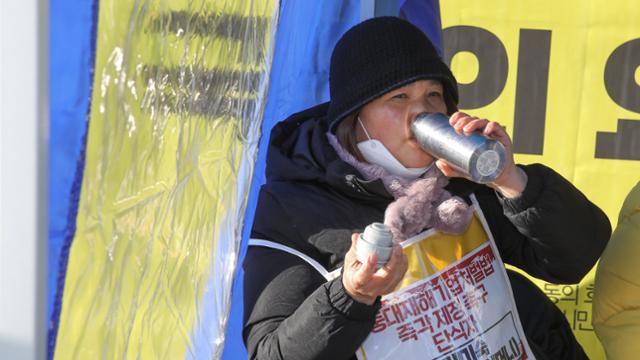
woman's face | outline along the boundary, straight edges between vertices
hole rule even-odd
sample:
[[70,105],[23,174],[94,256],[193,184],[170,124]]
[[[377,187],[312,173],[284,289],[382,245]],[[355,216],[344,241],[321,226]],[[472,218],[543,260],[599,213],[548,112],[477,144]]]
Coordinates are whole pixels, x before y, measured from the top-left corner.
[[[438,112],[447,113],[442,84],[435,80],[419,80],[405,86],[389,92],[365,105],[359,114],[360,118],[371,138],[381,141],[400,163],[409,168],[425,167],[432,163],[434,159],[420,148],[410,130],[411,123],[420,112]],[[361,126],[356,125],[356,138],[358,142],[368,140]]]

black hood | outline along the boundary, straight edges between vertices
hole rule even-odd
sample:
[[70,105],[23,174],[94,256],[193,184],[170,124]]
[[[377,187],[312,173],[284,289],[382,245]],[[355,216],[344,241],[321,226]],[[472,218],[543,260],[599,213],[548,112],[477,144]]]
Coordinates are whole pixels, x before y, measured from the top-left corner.
[[338,156],[326,139],[326,132],[328,128],[326,115],[328,107],[328,102],[291,115],[287,119],[276,124],[271,132],[267,156],[266,171],[267,179],[271,181],[292,180],[312,180],[325,181],[327,169],[330,163],[338,160]]
[[271,132],[266,163],[266,173],[267,181],[290,181],[313,182],[328,185],[352,197],[361,198],[382,197],[386,199],[391,198],[381,180],[366,181],[356,169],[342,160],[328,141],[327,134],[329,127],[329,121],[327,115],[329,104],[323,103],[292,115],[274,126]]

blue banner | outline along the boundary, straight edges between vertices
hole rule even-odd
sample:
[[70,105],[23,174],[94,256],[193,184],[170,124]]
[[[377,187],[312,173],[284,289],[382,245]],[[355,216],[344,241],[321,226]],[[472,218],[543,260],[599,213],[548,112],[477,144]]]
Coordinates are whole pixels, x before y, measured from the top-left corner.
[[71,240],[75,232],[75,220],[84,164],[84,148],[87,129],[93,76],[97,0],[89,0],[74,2],[59,0],[51,0],[49,10],[49,125],[48,236],[48,269],[47,316],[49,320],[49,348],[48,355],[51,359],[53,354],[68,252]]
[[423,31],[429,38],[436,48],[441,58],[443,54],[442,49],[442,29],[440,15],[439,1],[435,0],[398,0],[399,16],[400,17],[407,20],[415,25]]
[[360,21],[360,0],[326,2],[282,0],[276,37],[275,51],[265,112],[262,127],[262,134],[257,162],[255,167],[251,191],[244,221],[243,242],[233,292],[232,308],[224,347],[223,360],[247,358],[246,350],[242,341],[242,308],[243,297],[242,293],[243,281],[242,261],[246,250],[246,242],[249,237],[260,187],[265,181],[265,160],[270,131],[275,124],[293,113],[329,100],[329,67],[331,52],[336,42],[345,31]]

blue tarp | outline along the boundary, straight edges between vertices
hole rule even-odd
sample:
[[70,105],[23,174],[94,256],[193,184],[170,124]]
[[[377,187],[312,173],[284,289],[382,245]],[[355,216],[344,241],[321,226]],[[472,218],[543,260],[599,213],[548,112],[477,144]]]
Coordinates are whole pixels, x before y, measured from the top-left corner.
[[443,54],[442,41],[442,36],[439,1],[435,0],[398,0],[399,17],[404,18],[418,27],[427,35],[436,48],[441,58]]
[[241,335],[242,325],[242,280],[243,274],[241,266],[255,210],[259,188],[265,181],[265,163],[267,144],[271,128],[278,122],[295,112],[328,100],[329,96],[328,78],[331,51],[341,35],[360,20],[360,0],[342,1],[309,1],[281,0],[279,22],[277,31],[274,58],[270,78],[267,102],[262,127],[262,136],[244,223],[243,242],[233,292],[232,306],[223,355],[224,360],[247,358]]
[[48,167],[49,171],[48,184],[48,277],[47,314],[49,334],[49,345],[48,356],[52,357],[60,308],[61,294],[66,266],[65,243],[69,243],[75,233],[75,222],[84,158],[83,152],[88,122],[93,75],[97,0],[88,0],[72,2],[61,0],[51,0],[49,8],[49,151]]

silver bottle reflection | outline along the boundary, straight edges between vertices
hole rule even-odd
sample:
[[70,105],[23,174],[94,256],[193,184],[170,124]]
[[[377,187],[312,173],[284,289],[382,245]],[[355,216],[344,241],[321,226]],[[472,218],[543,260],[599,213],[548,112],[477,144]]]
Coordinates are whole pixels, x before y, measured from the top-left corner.
[[474,133],[470,135],[458,134],[449,123],[449,119],[446,115],[439,113],[420,113],[412,124],[411,129],[417,141],[426,152],[437,158],[445,160],[457,170],[465,174],[473,181],[479,183],[488,183],[493,181],[501,174],[506,162],[506,150],[500,142],[487,138],[479,133]]

